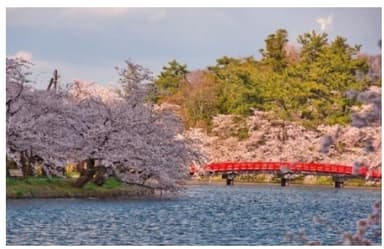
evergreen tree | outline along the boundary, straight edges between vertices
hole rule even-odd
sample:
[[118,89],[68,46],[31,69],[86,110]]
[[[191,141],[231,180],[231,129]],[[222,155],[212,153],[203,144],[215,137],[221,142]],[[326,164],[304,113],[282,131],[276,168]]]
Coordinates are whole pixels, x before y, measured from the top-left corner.
[[179,88],[186,82],[186,76],[188,72],[186,64],[181,64],[176,61],[177,60],[173,60],[168,63],[168,66],[164,66],[162,71],[159,77],[155,80],[155,84],[157,99],[160,99],[166,96],[169,96],[176,93]]
[[288,63],[286,54],[285,47],[288,41],[287,36],[288,38],[288,34],[287,31],[283,29],[279,29],[273,34],[268,35],[267,39],[265,40],[266,48],[264,49],[260,49],[261,55],[262,53],[264,63],[271,65],[273,69],[273,71],[278,72],[279,72],[286,68]]
[[359,75],[365,75],[368,71],[368,66],[365,58],[357,56],[360,50],[360,46],[351,46],[347,43],[345,38],[337,37],[329,43],[327,39],[327,34],[317,34],[313,32],[299,36],[299,41],[302,45],[301,55],[301,59],[298,65],[291,71],[293,76],[300,80],[303,89],[307,94],[307,99],[301,107],[302,111],[302,118],[313,121],[315,124],[324,123],[332,124],[337,123],[345,123],[349,122],[350,108],[354,102],[344,96],[348,90],[362,90],[367,83],[364,77],[356,77]]
[[209,68],[215,75],[217,79],[218,89],[218,107],[221,114],[239,114],[246,115],[252,112],[251,108],[255,106],[263,100],[260,99],[259,88],[260,81],[259,79],[260,73],[258,70],[257,61],[252,57],[237,59],[225,57],[217,60],[217,65]]
[[369,68],[366,57],[360,54],[360,46],[353,46],[347,43],[346,39],[338,36],[332,41],[328,41],[328,35],[324,33],[309,32],[298,36],[298,41],[301,46],[298,51],[294,48],[288,48],[288,34],[286,30],[280,29],[265,39],[265,48],[261,50],[263,58],[257,61],[254,57],[236,58],[225,56],[216,60],[216,65],[208,67],[204,81],[193,86],[186,84],[186,66],[173,61],[166,66],[156,82],[156,86],[159,91],[159,96],[167,96],[169,100],[182,106],[184,118],[191,125],[201,122],[209,123],[213,116],[217,114],[230,114],[251,115],[254,108],[264,111],[270,111],[279,119],[295,121],[314,127],[320,124],[345,124],[349,122],[352,105],[356,104],[356,100],[346,97],[348,90],[361,91],[373,81],[368,76]]
[[306,33],[302,35],[299,35],[298,39],[298,43],[302,45],[301,50],[300,57],[301,55],[301,60],[306,63],[312,63],[316,62],[322,52],[327,44],[328,40],[328,36],[326,33],[318,34],[314,31],[310,32],[312,33]]

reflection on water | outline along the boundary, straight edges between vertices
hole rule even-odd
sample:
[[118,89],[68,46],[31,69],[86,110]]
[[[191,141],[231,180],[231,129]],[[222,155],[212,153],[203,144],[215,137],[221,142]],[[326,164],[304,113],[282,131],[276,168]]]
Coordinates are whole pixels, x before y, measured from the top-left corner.
[[[8,245],[285,245],[294,243],[283,241],[287,231],[297,231],[304,228],[309,238],[321,240],[326,244],[336,244],[340,239],[340,234],[329,228],[313,222],[313,215],[320,215],[335,223],[344,230],[354,232],[357,219],[364,218],[369,213],[373,202],[381,199],[380,191],[356,189],[346,189],[290,187],[286,188],[275,186],[191,186],[185,192],[174,198],[163,199],[111,200],[82,199],[18,200],[7,200],[6,216],[7,228],[6,240]],[[381,238],[376,236],[375,242],[381,245]]]

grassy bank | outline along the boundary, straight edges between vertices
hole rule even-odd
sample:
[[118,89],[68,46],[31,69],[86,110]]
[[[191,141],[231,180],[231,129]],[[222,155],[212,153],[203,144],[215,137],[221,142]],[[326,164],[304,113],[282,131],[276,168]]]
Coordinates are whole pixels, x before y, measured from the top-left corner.
[[140,186],[124,184],[114,178],[109,178],[103,186],[98,186],[92,183],[88,183],[82,188],[76,188],[72,186],[74,179],[68,178],[56,178],[38,177],[16,178],[11,178],[7,177],[6,182],[6,194],[7,198],[71,198],[75,197],[81,198],[94,197],[99,198],[122,197],[130,197],[149,196],[154,194],[154,190]]
[[[98,186],[92,183],[88,183],[82,188],[76,188],[71,185],[76,178],[55,178],[39,177],[13,178],[7,177],[6,182],[6,198],[87,198],[91,197],[100,198],[127,197],[138,197],[153,196],[156,192],[152,189],[146,188],[141,186],[124,184],[114,178],[108,179],[103,186]],[[280,184],[279,178],[259,177],[246,177],[236,177],[235,184]],[[333,186],[332,178],[321,176],[315,178],[315,180],[309,183],[304,181],[301,177],[289,182],[293,185],[318,186]],[[195,179],[186,184],[199,184],[216,183],[225,185],[225,180],[218,176],[204,177],[200,179]],[[345,187],[381,188],[381,184],[367,185],[363,179],[350,179],[345,182]]]

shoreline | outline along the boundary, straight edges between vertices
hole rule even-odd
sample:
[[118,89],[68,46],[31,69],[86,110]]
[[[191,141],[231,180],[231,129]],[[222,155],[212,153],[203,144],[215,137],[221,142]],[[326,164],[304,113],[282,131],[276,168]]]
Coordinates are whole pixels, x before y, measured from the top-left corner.
[[131,199],[150,198],[158,196],[153,191],[147,192],[140,190],[139,191],[133,190],[119,190],[117,191],[111,191],[107,193],[93,192],[73,192],[61,193],[53,192],[49,193],[39,192],[29,192],[22,196],[12,193],[7,192],[6,197],[7,200],[30,199],[69,199],[73,198],[80,199],[126,199],[124,198]]
[[142,186],[124,184],[113,179],[108,179],[103,186],[98,186],[92,183],[88,183],[82,188],[72,187],[73,179],[52,178],[51,179],[39,177],[37,178],[27,178],[23,179],[7,178],[6,185],[6,199],[35,199],[42,198],[46,199],[61,198],[96,198],[100,199],[115,198],[147,198],[157,196],[157,190]]
[[[82,188],[75,188],[71,186],[71,179],[57,179],[53,180],[43,179],[7,179],[6,190],[6,199],[43,199],[66,198],[72,198],[89,199],[93,198],[98,199],[137,199],[163,197],[167,197],[168,193],[162,193],[157,190],[142,186],[124,184],[120,183],[115,185],[107,184],[105,186],[99,187],[91,184]],[[182,185],[185,189],[189,186],[210,186],[208,185],[215,186],[226,187],[225,181],[213,180],[187,180]],[[234,186],[272,186],[279,187],[281,184],[270,182],[253,182],[235,181]],[[292,187],[309,188],[313,187],[330,189],[335,187],[333,185],[323,184],[314,184],[290,183],[286,188]],[[345,186],[341,189],[361,189],[366,190],[381,191],[381,186]]]
[[[188,186],[208,185],[217,186],[226,186],[226,182],[224,181],[219,181],[197,180],[188,180],[185,185]],[[249,182],[235,181],[234,186],[238,185],[241,186],[280,186],[280,184],[279,183],[257,182]],[[304,187],[336,188],[332,185],[324,184],[313,184],[293,183],[289,183],[288,188],[291,186],[294,187],[301,187],[306,188]],[[341,188],[342,189],[361,189],[374,190],[381,191],[381,186],[348,186],[348,185]]]

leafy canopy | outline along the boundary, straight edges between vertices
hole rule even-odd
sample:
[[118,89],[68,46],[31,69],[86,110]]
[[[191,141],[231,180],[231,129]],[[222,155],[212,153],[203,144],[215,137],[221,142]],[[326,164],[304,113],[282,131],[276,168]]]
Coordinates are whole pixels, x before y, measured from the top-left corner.
[[234,58],[226,56],[217,59],[215,65],[210,66],[203,70],[205,79],[198,83],[187,80],[192,73],[187,70],[187,66],[180,64],[174,60],[165,66],[155,83],[157,91],[157,99],[163,99],[172,100],[181,106],[184,119],[189,126],[204,123],[209,126],[213,116],[219,114],[234,114],[246,116],[252,114],[254,109],[269,111],[277,118],[298,122],[312,127],[322,124],[345,124],[349,122],[352,105],[356,104],[356,99],[346,97],[348,91],[360,91],[373,83],[372,77],[369,77],[370,69],[366,56],[362,56],[360,52],[361,46],[348,44],[347,39],[339,36],[330,42],[326,33],[309,32],[299,35],[297,39],[300,47],[296,48],[289,44],[287,30],[279,29],[266,37],[265,42],[265,48],[259,50],[262,56],[259,61],[252,56],[241,58]]

